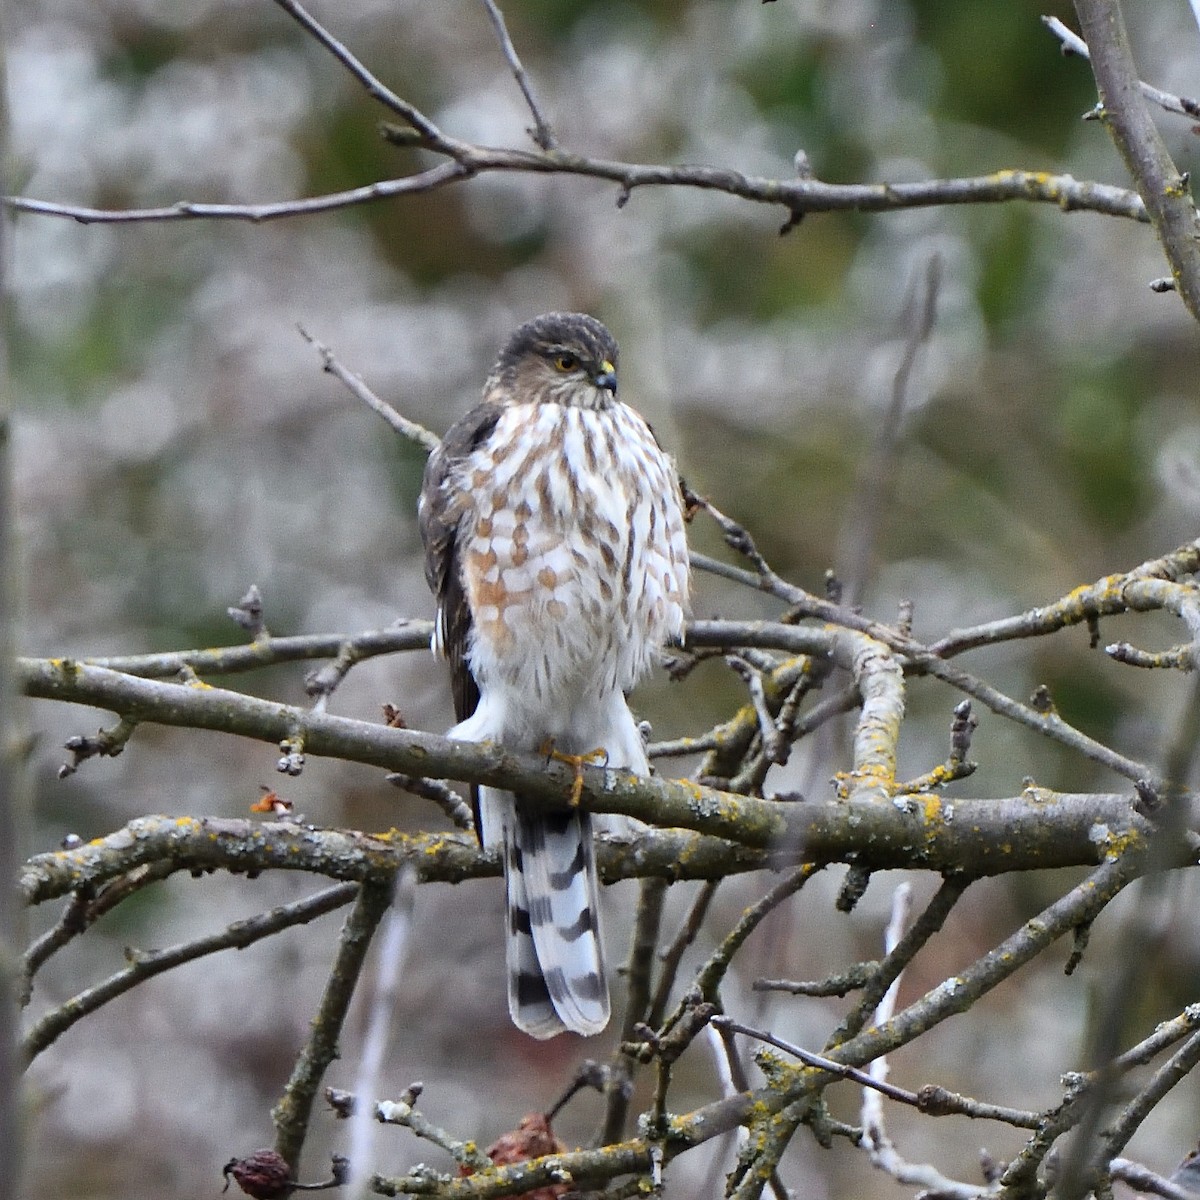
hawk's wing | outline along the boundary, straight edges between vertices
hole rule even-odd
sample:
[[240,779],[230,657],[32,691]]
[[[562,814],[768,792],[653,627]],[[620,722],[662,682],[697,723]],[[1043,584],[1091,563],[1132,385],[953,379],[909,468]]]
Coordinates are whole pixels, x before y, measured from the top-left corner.
[[457,486],[456,469],[491,433],[502,411],[499,405],[484,403],[477,406],[455,423],[427,461],[418,511],[419,529],[425,551],[425,575],[437,602],[435,645],[450,660],[455,718],[461,722],[474,713],[480,694],[466,659],[472,618],[462,581],[458,550],[459,525],[472,499]]

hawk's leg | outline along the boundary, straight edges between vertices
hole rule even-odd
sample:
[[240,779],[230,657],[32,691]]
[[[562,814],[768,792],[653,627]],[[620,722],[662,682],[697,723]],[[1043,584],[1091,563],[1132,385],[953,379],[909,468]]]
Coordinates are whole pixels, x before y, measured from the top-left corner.
[[605,747],[599,747],[582,754],[570,754],[556,749],[552,737],[542,743],[539,751],[549,759],[565,763],[574,770],[574,778],[569,803],[572,808],[578,807],[581,799],[583,784],[583,766],[588,765],[607,765],[609,755]]

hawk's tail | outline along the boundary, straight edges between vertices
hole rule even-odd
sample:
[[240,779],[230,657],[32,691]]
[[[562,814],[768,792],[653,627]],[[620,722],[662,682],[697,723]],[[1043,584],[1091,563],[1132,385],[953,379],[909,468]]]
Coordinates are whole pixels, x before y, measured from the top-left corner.
[[519,802],[505,836],[505,866],[508,928],[507,949],[509,1009],[514,1023],[535,1038],[547,1038],[567,1029],[588,1036],[602,1031],[610,1017],[610,1004],[599,925],[596,872],[590,814],[576,810],[558,813],[522,812]]

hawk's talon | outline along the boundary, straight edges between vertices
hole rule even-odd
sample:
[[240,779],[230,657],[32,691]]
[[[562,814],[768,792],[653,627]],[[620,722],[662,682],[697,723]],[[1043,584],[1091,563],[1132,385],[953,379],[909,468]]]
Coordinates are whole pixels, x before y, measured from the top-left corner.
[[552,737],[542,743],[539,752],[544,754],[548,761],[552,760],[564,763],[573,769],[574,777],[569,800],[570,807],[577,808],[581,801],[583,785],[583,766],[588,765],[597,765],[606,766],[609,756],[606,748],[599,747],[582,754],[570,754],[556,749]]

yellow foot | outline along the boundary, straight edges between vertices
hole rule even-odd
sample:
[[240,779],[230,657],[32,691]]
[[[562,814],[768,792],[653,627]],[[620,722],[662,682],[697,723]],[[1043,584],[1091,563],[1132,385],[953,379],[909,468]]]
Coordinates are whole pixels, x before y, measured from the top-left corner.
[[579,806],[583,785],[583,765],[603,765],[607,763],[608,753],[605,748],[600,747],[582,754],[570,754],[556,749],[552,738],[547,738],[539,749],[547,758],[570,765],[575,773],[570,798],[570,806],[575,807]]

